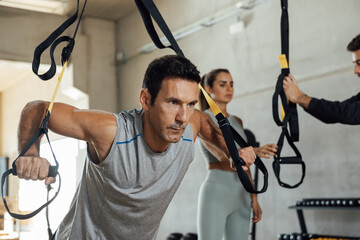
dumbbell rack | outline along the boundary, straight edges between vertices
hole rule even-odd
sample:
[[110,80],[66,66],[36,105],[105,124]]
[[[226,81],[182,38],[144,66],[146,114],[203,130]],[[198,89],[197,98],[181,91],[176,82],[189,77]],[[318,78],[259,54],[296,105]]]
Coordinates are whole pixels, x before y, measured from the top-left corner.
[[360,238],[353,237],[337,236],[326,235],[314,234],[308,234],[302,233],[304,234],[298,233],[294,233],[290,234],[281,234],[278,236],[278,240],[359,240]]
[[278,240],[289,239],[299,240],[320,239],[333,239],[360,240],[360,237],[333,236],[322,235],[318,234],[309,234],[307,230],[305,221],[303,213],[303,210],[311,210],[326,209],[349,210],[360,210],[360,198],[312,198],[310,199],[303,199],[302,201],[298,201],[295,206],[290,206],[289,209],[293,209],[297,211],[298,220],[300,225],[301,233],[286,234],[282,234],[278,236]]

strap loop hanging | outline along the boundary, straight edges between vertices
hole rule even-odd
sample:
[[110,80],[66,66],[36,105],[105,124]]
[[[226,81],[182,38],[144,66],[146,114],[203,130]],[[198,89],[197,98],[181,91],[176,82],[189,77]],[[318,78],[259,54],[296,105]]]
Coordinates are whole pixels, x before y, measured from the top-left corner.
[[[50,114],[48,111],[39,129],[35,135],[26,146],[12,164],[12,168],[4,172],[1,179],[1,192],[4,205],[9,214],[13,217],[22,220],[30,218],[34,216],[40,212],[44,208],[48,206],[57,196],[60,190],[61,186],[61,178],[58,172],[59,165],[54,153],[48,136],[48,132],[47,125]],[[49,172],[48,177],[54,177],[59,176],[59,182],[58,189],[53,197],[48,201],[36,210],[28,214],[19,214],[11,212],[6,201],[4,194],[4,184],[6,179],[10,174],[17,175],[17,171],[15,163],[17,159],[23,156],[42,134],[45,134],[56,165],[54,166],[49,166]]]
[[[147,31],[152,40],[156,47],[160,49],[171,48],[176,54],[184,57],[183,53],[172,34],[161,14],[152,0],[135,0],[135,2],[141,15]],[[165,46],[161,41],[153,25],[152,18],[153,18],[159,27],[166,37],[170,44],[169,46]]]
[[[301,154],[293,142],[299,141],[299,129],[297,109],[295,104],[287,100],[283,87],[284,78],[290,74],[289,63],[289,23],[287,7],[288,9],[288,0],[281,0],[282,15],[281,16],[281,47],[282,55],[279,57],[281,65],[281,73],[278,78],[272,100],[272,106],[273,118],[275,122],[282,130],[277,144],[278,146],[278,150],[273,162],[273,169],[280,186],[287,188],[296,188],[302,183],[305,176],[305,164],[302,160]],[[302,167],[302,176],[300,181],[296,184],[290,185],[280,180],[280,164],[300,164]],[[281,152],[285,137],[296,156],[294,157],[281,157]],[[282,118],[280,120],[278,108],[279,104],[278,101],[280,97],[283,114]],[[290,132],[287,130],[289,125]]]
[[[56,64],[54,58],[54,51],[58,44],[65,41],[68,42],[67,46],[63,48],[61,56],[61,62],[63,66],[64,62],[69,60],[71,54],[74,47],[76,34],[87,2],[87,0],[85,0],[79,20],[77,25],[75,29],[73,37],[63,36],[59,38],[58,37],[75,22],[78,16],[79,8],[79,0],[77,0],[77,8],[75,14],[73,15],[62,24],[53,32],[41,43],[36,47],[34,51],[34,55],[32,65],[33,72],[41,79],[45,81],[51,79],[55,75],[56,71]],[[47,72],[43,74],[39,74],[38,72],[40,64],[41,54],[50,46],[50,51],[51,65]]]
[[228,149],[237,171],[238,176],[246,191],[250,193],[254,193],[258,194],[266,191],[268,186],[268,173],[266,168],[261,159],[257,156],[254,163],[263,174],[264,178],[263,186],[261,190],[256,190],[252,184],[249,177],[242,167],[246,163],[239,156],[238,151],[235,145],[235,141],[241,148],[250,147],[247,143],[236,130],[232,127],[227,119],[215,103],[201,85],[200,83],[199,86],[205,97],[205,98],[209,105],[211,110],[214,114],[218,122],[219,127],[222,132],[224,139]]
[[[302,161],[302,157],[301,154],[291,139],[287,128],[285,127],[284,127],[281,134],[277,144],[278,146],[278,150],[277,154],[274,158],[273,164],[273,169],[276,177],[280,186],[287,188],[295,188],[302,184],[303,181],[305,176],[306,168],[304,161]],[[293,185],[283,182],[280,178],[280,165],[282,164],[302,165],[301,166],[302,171],[302,175],[301,178],[299,182]],[[282,157],[280,155],[283,146],[284,138],[285,136],[286,138],[289,143],[290,147],[294,150],[296,156]]]

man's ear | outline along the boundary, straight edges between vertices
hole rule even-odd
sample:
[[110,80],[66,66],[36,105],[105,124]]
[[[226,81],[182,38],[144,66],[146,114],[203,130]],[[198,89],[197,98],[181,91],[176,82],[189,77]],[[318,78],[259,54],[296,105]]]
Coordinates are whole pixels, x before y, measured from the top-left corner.
[[144,110],[148,110],[151,104],[151,96],[147,89],[143,88],[140,93],[140,103],[142,107]]

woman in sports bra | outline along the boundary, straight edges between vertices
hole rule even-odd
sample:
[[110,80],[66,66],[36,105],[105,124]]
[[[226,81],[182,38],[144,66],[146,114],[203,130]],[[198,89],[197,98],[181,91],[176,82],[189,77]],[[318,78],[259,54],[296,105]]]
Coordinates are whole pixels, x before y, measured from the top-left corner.
[[[221,240],[223,236],[225,240],[247,240],[249,235],[250,217],[250,212],[252,207],[253,213],[252,222],[259,222],[262,215],[262,211],[259,205],[256,194],[250,194],[244,189],[237,176],[236,169],[231,166],[230,161],[224,154],[217,151],[216,148],[205,142],[200,141],[200,146],[202,154],[208,165],[209,170],[200,190],[199,195],[197,222],[199,240]],[[243,126],[242,121],[239,117],[232,115],[227,112],[227,104],[232,100],[234,91],[233,87],[234,83],[229,71],[226,69],[214,69],[203,77],[201,82],[206,91],[207,91],[223,113],[228,119],[232,127],[247,141]],[[254,148],[256,155],[263,158],[268,158],[275,155],[277,148],[276,144],[268,144],[258,148]],[[217,124],[215,117],[201,93],[200,94],[200,100],[201,110],[208,114],[211,119]],[[246,171],[250,176],[250,170]]]

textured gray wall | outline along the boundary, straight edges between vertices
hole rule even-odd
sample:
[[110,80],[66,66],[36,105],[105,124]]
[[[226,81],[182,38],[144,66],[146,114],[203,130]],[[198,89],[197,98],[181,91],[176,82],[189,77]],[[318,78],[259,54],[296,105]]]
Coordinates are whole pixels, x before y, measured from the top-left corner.
[[[281,130],[272,121],[271,100],[276,79],[280,71],[277,57],[280,53],[280,1],[269,0],[242,15],[241,19],[245,22],[245,30],[235,35],[229,34],[229,26],[237,21],[235,17],[201,31],[179,41],[185,55],[195,63],[203,74],[214,68],[223,67],[229,68],[235,81],[235,97],[228,110],[242,118],[245,128],[251,129],[262,144],[276,142]],[[263,210],[263,220],[258,224],[257,239],[275,239],[278,233],[300,232],[295,211],[287,208],[303,198],[318,197],[359,197],[359,154],[360,132],[358,126],[347,126],[338,124],[326,125],[306,114],[303,109],[299,108],[300,130],[300,142],[296,144],[300,150],[307,165],[307,171],[305,181],[299,188],[291,190],[279,187],[272,171],[271,160],[264,160],[269,172],[269,190],[258,197]],[[359,79],[353,74],[351,54],[346,51],[346,46],[351,39],[359,33],[358,22],[360,22],[360,2],[355,0],[344,1],[324,0],[315,1],[307,0],[289,1],[290,29],[290,56],[292,73],[297,79],[301,88],[310,96],[323,97],[332,100],[344,100],[360,91]],[[163,240],[170,232],[196,232],[196,215],[198,190],[206,174],[206,165],[197,149],[196,157],[162,221],[158,236],[158,240]],[[237,2],[235,1],[200,0],[196,1],[158,0],[157,5],[172,30],[176,30]],[[139,108],[138,95],[146,65],[154,58],[172,52],[168,50],[157,50],[149,54],[140,56],[118,67],[119,95],[119,109]],[[305,214],[309,232],[332,234],[360,235],[360,213],[355,211],[307,210]],[[117,49],[131,55],[139,47],[151,41],[147,35],[138,13],[133,13],[120,21],[117,26]],[[298,181],[300,169],[294,167],[283,167],[284,177],[290,184]]]

